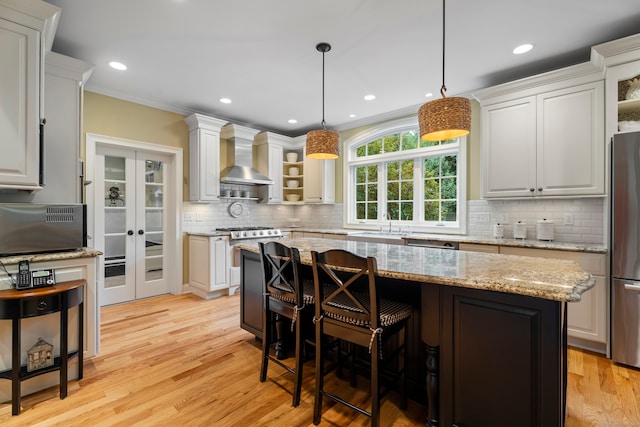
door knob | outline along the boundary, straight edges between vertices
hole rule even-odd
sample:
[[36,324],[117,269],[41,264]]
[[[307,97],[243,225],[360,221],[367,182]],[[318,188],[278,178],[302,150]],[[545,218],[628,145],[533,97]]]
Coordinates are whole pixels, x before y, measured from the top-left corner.
[[127,234],[131,236],[132,235],[134,234],[133,230],[129,230],[128,229]]
[[139,231],[138,229],[138,235],[142,235],[144,234],[144,230],[140,229]]

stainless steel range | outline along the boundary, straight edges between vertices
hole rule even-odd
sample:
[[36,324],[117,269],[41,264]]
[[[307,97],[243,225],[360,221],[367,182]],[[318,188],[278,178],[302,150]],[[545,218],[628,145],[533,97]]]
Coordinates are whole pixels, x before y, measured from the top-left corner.
[[239,227],[217,228],[214,230],[218,233],[228,233],[229,238],[227,250],[227,263],[229,270],[230,295],[236,293],[240,284],[240,250],[235,247],[236,244],[254,241],[266,241],[283,238],[282,230],[269,227],[257,227]]

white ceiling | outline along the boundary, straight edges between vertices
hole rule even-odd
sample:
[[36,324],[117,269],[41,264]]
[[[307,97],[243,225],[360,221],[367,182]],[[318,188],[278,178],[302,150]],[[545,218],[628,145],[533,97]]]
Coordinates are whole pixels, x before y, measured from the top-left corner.
[[[198,112],[257,128],[296,137],[320,126],[322,115],[322,54],[315,49],[317,42],[329,42],[333,49],[325,54],[326,86],[325,118],[328,128],[340,130],[398,115],[414,113],[427,99],[424,94],[431,91],[437,99],[442,81],[442,0],[47,0],[63,9],[52,50],[83,60],[95,66],[87,90],[185,114]],[[446,74],[447,96],[467,95],[473,90],[589,60],[590,46],[640,32],[640,2],[636,0],[448,0],[446,6]],[[533,43],[534,49],[526,55],[512,55],[512,48],[524,42]],[[127,64],[128,70],[120,73],[106,65],[113,59]],[[375,94],[375,101],[363,101],[365,94]],[[232,104],[219,103],[221,97],[231,98]],[[298,120],[297,124],[286,123],[291,117]]]

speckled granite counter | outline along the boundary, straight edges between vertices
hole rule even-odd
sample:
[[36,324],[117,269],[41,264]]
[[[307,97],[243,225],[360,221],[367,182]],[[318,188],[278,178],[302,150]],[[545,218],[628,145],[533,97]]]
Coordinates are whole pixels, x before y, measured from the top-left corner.
[[[559,301],[579,301],[582,293],[594,286],[595,281],[589,273],[583,272],[575,262],[527,257],[434,249],[418,247],[326,239],[305,238],[301,239],[284,239],[279,241],[288,246],[295,246],[300,250],[301,262],[310,266],[311,262],[310,252],[312,249],[320,252],[332,249],[343,249],[365,256],[374,256],[377,260],[379,276],[397,279],[436,284],[502,292]],[[257,243],[239,243],[238,247],[255,252],[259,250]]]
[[6,265],[17,264],[21,261],[24,260],[35,263],[35,262],[52,261],[82,258],[90,258],[102,255],[102,253],[92,248],[85,247],[74,251],[55,252],[9,256],[5,257],[0,257],[0,262]]

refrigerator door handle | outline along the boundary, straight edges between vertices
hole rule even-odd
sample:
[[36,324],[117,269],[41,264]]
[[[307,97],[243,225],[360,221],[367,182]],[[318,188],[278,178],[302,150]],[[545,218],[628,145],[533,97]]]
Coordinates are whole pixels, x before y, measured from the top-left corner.
[[625,290],[632,291],[639,291],[640,293],[640,284],[624,283],[624,286]]

